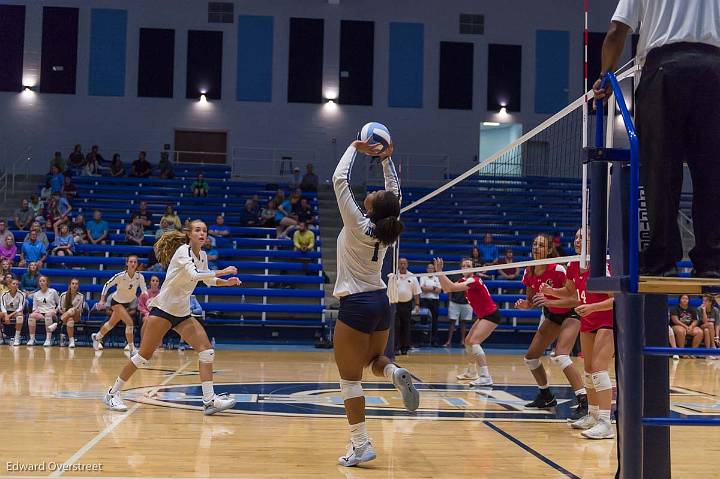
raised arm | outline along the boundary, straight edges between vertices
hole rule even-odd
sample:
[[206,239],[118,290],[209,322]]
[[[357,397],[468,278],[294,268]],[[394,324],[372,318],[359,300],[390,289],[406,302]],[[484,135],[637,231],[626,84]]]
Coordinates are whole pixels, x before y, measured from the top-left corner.
[[350,176],[354,161],[357,155],[356,142],[353,142],[347,149],[341,158],[337,166],[333,176],[333,185],[339,209],[344,225],[351,227],[360,227],[366,220],[365,216],[353,194],[350,185]]
[[433,262],[437,276],[440,282],[442,290],[449,293],[452,292],[463,292],[467,291],[468,287],[465,283],[455,283],[449,280],[446,275],[442,272],[444,267],[444,262],[442,258],[434,258]]

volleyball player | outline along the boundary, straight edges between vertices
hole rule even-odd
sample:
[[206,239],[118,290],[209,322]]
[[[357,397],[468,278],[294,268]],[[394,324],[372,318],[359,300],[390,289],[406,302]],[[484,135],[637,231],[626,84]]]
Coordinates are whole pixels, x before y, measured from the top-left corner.
[[19,290],[19,281],[13,278],[8,285],[9,290],[3,293],[0,299],[0,319],[3,324],[10,324],[11,320],[15,320],[15,334],[12,346],[19,346],[22,326],[24,319],[23,313],[26,301],[26,297],[24,293]]
[[52,346],[52,334],[53,330],[52,325],[56,316],[57,310],[60,303],[59,295],[55,289],[49,288],[49,281],[47,276],[41,275],[38,279],[39,289],[32,294],[31,298],[33,302],[33,309],[28,319],[29,331],[30,338],[26,345],[31,346],[35,345],[36,320],[44,320],[45,324],[46,338],[43,346],[47,347]]
[[[569,355],[577,338],[580,327],[580,319],[572,308],[577,304],[570,298],[563,299],[565,306],[561,307],[557,305],[546,306],[544,301],[560,299],[551,295],[546,295],[540,292],[541,286],[545,284],[555,287],[563,287],[567,281],[565,268],[559,264],[530,266],[526,268],[522,282],[526,287],[526,299],[520,299],[514,304],[517,309],[529,309],[535,306],[542,306],[544,320],[540,324],[527,351],[524,360],[539,387],[537,398],[525,406],[529,408],[549,408],[557,405],[557,400],[549,388],[546,372],[540,359],[549,345],[556,340],[555,355],[551,360],[562,370],[576,395],[578,406],[572,416],[573,419],[579,419],[587,414],[587,393],[581,376],[575,367]],[[552,241],[548,235],[540,234],[532,242],[532,255],[534,260],[541,260],[554,256]]]
[[[337,460],[340,465],[349,467],[375,459],[376,453],[369,439],[365,419],[365,399],[361,383],[364,367],[369,366],[374,374],[391,380],[401,394],[407,411],[415,411],[419,405],[419,394],[412,383],[411,375],[406,369],[397,367],[383,354],[388,340],[391,312],[385,284],[381,278],[381,270],[387,247],[396,242],[404,227],[400,221],[400,188],[394,165],[390,157],[393,149],[391,145],[383,152],[380,145],[371,146],[368,142],[355,141],[347,148],[333,175],[334,188],[344,226],[337,239],[337,278],[333,295],[340,299],[340,308],[334,334],[334,355],[341,379],[340,386],[351,434],[351,440],[346,454]],[[385,177],[385,189],[369,193],[364,201],[365,214],[355,199],[350,186],[350,175],[357,153],[380,157]]]
[[123,321],[125,325],[125,334],[127,342],[126,350],[129,350],[132,356],[137,352],[134,342],[134,322],[129,312],[130,306],[137,298],[137,288],[143,293],[147,291],[145,279],[137,270],[139,264],[137,255],[129,255],[126,261],[126,270],[116,274],[107,281],[103,287],[100,300],[95,307],[100,310],[104,309],[109,289],[116,285],[116,290],[111,300],[111,306],[112,313],[109,320],[103,324],[98,333],[91,334],[94,350],[103,350],[102,340],[115,326],[118,322]]
[[[613,327],[613,311],[614,299],[607,294],[587,292],[587,282],[589,270],[580,268],[580,263],[576,261],[568,265],[567,276],[568,280],[562,288],[553,288],[548,285],[541,285],[541,292],[546,295],[576,299],[579,304],[575,310],[581,318],[580,336],[585,365],[584,382],[587,390],[589,409],[588,414],[572,423],[572,428],[583,429],[582,436],[591,439],[610,439],[615,437],[611,419],[612,385],[608,371],[609,364],[614,354]],[[576,252],[580,255],[582,244],[582,230],[578,230],[574,242]]]
[[[74,278],[69,282],[67,291],[63,292],[60,296],[59,310],[60,314],[60,322],[64,322],[66,326],[68,338],[68,348],[75,348],[74,329],[75,323],[81,321],[81,315],[85,305],[85,299],[83,294],[79,292],[80,283],[78,279]],[[52,332],[56,329],[59,323],[54,323],[50,327]]]
[[[452,282],[442,272],[444,265],[442,258],[435,258],[433,263],[442,287],[445,292],[464,292],[469,303],[478,319],[474,323],[464,340],[466,353],[469,365],[467,371],[470,375],[474,372],[478,377],[469,384],[472,386],[493,386],[493,381],[488,368],[485,354],[481,344],[490,336],[502,319],[497,307],[481,278],[473,273],[464,273],[458,282]],[[461,269],[470,269],[474,266],[472,259],[466,258],[461,261]]]
[[163,234],[157,241],[154,248],[158,261],[168,270],[159,294],[150,301],[151,312],[145,321],[146,325],[139,349],[131,356],[113,385],[103,397],[103,402],[113,411],[126,411],[127,407],[120,398],[120,390],[139,367],[148,365],[153,354],[168,331],[173,328],[198,354],[204,414],[208,416],[235,406],[235,399],[226,394],[215,395],[213,383],[214,350],[205,331],[199,322],[191,317],[190,298],[198,282],[203,282],[209,286],[237,286],[241,282],[236,276],[226,280],[218,278],[222,276],[238,274],[234,265],[218,271],[208,271],[207,254],[201,249],[207,237],[207,226],[200,219],[187,223],[182,231],[170,231]]

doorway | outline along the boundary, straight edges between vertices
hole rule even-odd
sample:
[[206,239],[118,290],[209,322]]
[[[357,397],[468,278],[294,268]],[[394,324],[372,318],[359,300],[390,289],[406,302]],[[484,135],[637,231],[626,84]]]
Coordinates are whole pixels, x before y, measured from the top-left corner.
[[227,131],[213,131],[175,130],[175,140],[174,147],[177,157],[178,163],[201,163],[224,164],[227,162]]

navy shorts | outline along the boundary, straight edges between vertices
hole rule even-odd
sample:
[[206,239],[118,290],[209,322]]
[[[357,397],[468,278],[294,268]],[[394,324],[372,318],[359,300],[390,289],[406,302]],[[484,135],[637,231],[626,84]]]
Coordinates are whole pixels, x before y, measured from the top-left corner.
[[572,319],[580,321],[579,315],[572,308],[570,311],[563,313],[554,313],[550,312],[547,308],[543,308],[543,313],[546,319],[556,324],[561,326],[566,319]]
[[156,307],[153,307],[148,315],[162,318],[168,320],[171,324],[172,328],[174,328],[187,319],[191,318],[191,316],[178,317],[164,311]]
[[378,331],[389,330],[391,315],[389,300],[385,289],[368,292],[358,293],[345,296],[340,299],[340,307],[337,319],[349,327],[367,334]]
[[131,304],[132,306],[132,301],[129,303],[122,303],[117,301],[113,298],[111,298],[111,307],[113,307],[116,305],[120,305],[124,307],[126,309],[130,309]]

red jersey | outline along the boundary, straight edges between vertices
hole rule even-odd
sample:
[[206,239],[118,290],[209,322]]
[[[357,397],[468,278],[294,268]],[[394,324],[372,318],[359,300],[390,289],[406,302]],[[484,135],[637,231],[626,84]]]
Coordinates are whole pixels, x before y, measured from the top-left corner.
[[[587,280],[589,276],[589,270],[585,271],[581,271],[579,262],[574,262],[569,265],[567,272],[567,278],[574,282],[581,304],[595,304],[603,301],[609,298],[609,295],[602,293],[587,292]],[[613,328],[613,310],[593,312],[589,315],[581,318],[581,331],[586,332],[595,331],[602,328]],[[609,277],[609,266],[606,273]]]
[[[523,277],[522,282],[527,288],[532,289],[533,295],[539,293],[541,284],[547,284],[556,289],[564,287],[566,280],[566,270],[561,264],[547,264],[545,270],[540,276],[536,276],[531,273],[531,268],[526,268]],[[568,308],[549,307],[547,308],[551,313],[560,314],[569,312],[573,308]],[[554,296],[546,295],[547,299],[560,299]]]
[[462,278],[457,282],[467,285],[468,288],[465,293],[466,297],[476,316],[480,319],[488,317],[498,309],[487,288],[480,277],[474,275],[467,278]]

